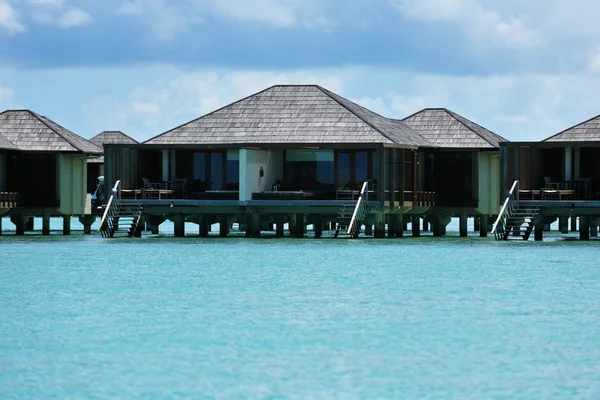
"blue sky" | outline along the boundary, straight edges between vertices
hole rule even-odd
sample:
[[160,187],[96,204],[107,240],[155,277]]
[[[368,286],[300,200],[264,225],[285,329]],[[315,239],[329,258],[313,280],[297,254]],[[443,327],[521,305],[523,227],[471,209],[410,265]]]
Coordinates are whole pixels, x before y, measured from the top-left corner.
[[600,6],[585,0],[503,0],[231,0],[0,0],[0,109],[29,108],[51,118],[86,138],[104,130],[122,130],[141,141],[275,83],[317,83],[388,117],[402,118],[425,107],[447,107],[511,140],[539,140],[600,113]]

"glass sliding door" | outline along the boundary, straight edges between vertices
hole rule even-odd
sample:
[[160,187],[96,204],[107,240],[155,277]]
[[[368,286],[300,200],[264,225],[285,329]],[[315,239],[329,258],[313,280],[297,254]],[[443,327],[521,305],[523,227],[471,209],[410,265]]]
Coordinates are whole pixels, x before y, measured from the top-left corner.
[[224,182],[223,176],[224,172],[223,164],[224,160],[223,153],[210,153],[210,172],[211,190],[223,190]]

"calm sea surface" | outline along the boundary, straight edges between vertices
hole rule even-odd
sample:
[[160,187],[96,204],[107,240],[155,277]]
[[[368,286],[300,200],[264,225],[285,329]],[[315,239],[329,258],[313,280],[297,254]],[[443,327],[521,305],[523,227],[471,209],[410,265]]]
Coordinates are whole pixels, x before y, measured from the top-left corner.
[[71,237],[0,236],[0,399],[135,398],[283,398],[346,399],[398,398],[523,399],[600,399],[600,243],[557,240],[543,243],[497,243],[490,239],[434,238],[386,240],[209,239],[152,237],[108,240],[77,234]]

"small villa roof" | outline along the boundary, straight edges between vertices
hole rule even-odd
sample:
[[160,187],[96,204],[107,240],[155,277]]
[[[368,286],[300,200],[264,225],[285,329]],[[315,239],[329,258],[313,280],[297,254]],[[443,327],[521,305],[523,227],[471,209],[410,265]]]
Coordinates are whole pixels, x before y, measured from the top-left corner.
[[[139,142],[124,133],[120,131],[104,131],[88,140],[100,147],[106,144],[138,144]],[[104,163],[104,156],[96,158],[90,159],[89,158],[88,163]]]
[[427,140],[401,121],[392,120],[381,116],[360,106],[317,85],[282,85],[271,87],[148,140],[143,144],[182,145],[271,144],[297,144],[301,143],[320,144],[349,144],[370,143],[395,144],[414,148],[429,144]]
[[0,149],[3,150],[19,150],[19,148],[7,139],[2,136],[0,136]]
[[102,149],[51,120],[45,117],[41,116],[30,110],[8,110],[0,113],[0,138],[13,144],[15,150],[28,151],[59,152],[75,152],[89,154],[102,154]]
[[556,134],[544,140],[543,142],[586,142],[593,141],[595,142],[600,141],[600,115],[599,115]]
[[506,139],[471,121],[445,108],[426,108],[402,120],[417,131],[428,140],[433,143],[434,147],[445,148],[496,149],[500,147],[500,143],[507,142]]

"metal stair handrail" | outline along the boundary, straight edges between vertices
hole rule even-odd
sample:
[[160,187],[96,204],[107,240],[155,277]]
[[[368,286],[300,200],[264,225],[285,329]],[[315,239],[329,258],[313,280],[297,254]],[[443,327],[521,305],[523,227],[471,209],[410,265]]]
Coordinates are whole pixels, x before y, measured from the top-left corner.
[[504,233],[505,228],[507,220],[510,218],[515,203],[518,203],[519,199],[519,181],[515,180],[509,192],[497,218],[492,228],[491,232],[497,240],[501,240]]
[[367,208],[366,202],[368,199],[368,182],[364,182],[361,190],[354,210],[353,215],[347,230],[347,234],[354,236],[358,232],[366,214]]
[[108,202],[99,226],[98,231],[102,233],[104,237],[111,236],[111,232],[113,229],[113,219],[117,216],[120,206],[121,201],[120,196],[120,189],[121,181],[117,180],[112,190],[111,195]]

